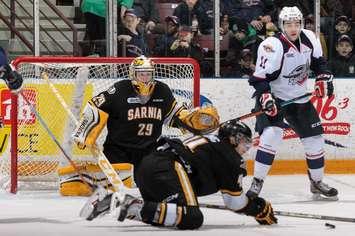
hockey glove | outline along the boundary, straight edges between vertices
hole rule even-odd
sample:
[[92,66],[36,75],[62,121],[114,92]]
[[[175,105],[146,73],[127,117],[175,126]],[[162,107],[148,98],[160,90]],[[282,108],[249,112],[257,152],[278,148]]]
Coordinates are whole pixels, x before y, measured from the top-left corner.
[[259,99],[262,109],[263,110],[265,111],[265,114],[272,117],[277,115],[278,112],[275,99],[273,98],[272,94],[267,92],[268,93],[263,93]]
[[211,132],[215,130],[219,127],[219,117],[217,109],[214,106],[208,105],[204,106],[195,108],[191,111],[184,110],[179,113],[178,117],[182,122],[182,128],[185,128],[191,132],[195,134],[206,134]]
[[274,214],[273,209],[270,203],[259,197],[254,197],[256,198],[250,199],[246,207],[242,210],[246,215],[250,216],[254,216],[256,221],[260,224],[262,225],[266,225],[277,224],[277,219]]
[[323,98],[326,96],[330,97],[331,96],[332,96],[334,91],[333,80],[333,75],[329,73],[323,73],[325,74],[320,74],[316,77],[315,86],[315,93],[316,97]]
[[21,75],[10,67],[11,66],[7,64],[0,67],[0,78],[4,80],[6,83],[9,89],[16,92],[20,90],[23,82],[23,79]]

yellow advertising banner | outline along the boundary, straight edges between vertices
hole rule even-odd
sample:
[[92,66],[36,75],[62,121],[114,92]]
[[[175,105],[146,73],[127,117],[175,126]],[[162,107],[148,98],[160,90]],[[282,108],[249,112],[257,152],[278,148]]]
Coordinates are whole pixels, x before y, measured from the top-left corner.
[[[40,115],[53,134],[60,143],[67,147],[75,147],[71,143],[71,133],[74,128],[74,122],[70,122],[70,117],[60,103],[55,95],[50,88],[48,84],[26,84],[23,93],[27,99]],[[57,158],[61,154],[60,150],[48,134],[32,111],[29,104],[19,94],[18,103],[18,152],[19,156],[33,157],[38,156],[49,158]],[[4,121],[5,127],[1,129],[0,138],[0,152],[1,156],[10,152],[5,152],[9,147],[11,120],[10,122],[11,93],[4,85],[0,89],[0,114]],[[76,108],[81,111],[85,104],[93,95],[93,89],[91,84],[86,85],[83,94],[79,94],[81,97],[82,104],[73,104],[73,97],[79,95],[75,94],[75,84],[55,84],[55,86],[70,108]],[[78,150],[74,150],[75,153],[82,152]]]

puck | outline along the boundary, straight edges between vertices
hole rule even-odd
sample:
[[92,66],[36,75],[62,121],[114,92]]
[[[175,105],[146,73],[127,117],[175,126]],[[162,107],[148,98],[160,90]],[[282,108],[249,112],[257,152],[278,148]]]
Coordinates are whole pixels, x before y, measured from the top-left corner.
[[333,229],[337,226],[334,225],[329,223],[325,223],[325,226]]

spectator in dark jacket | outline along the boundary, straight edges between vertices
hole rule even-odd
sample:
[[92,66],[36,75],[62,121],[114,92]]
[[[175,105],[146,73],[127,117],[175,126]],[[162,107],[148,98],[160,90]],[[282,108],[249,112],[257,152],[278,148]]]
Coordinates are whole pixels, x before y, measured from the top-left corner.
[[351,38],[347,35],[342,35],[338,40],[336,45],[336,49],[337,53],[335,57],[331,62],[331,68],[334,75],[338,77],[351,77],[355,78],[355,56],[353,52],[353,43]]
[[137,27],[140,21],[140,18],[137,12],[133,9],[127,9],[124,14],[123,21],[124,26],[118,29],[118,42],[119,40],[118,49],[118,56],[136,57],[142,55],[148,55],[147,46],[142,34],[138,32]]
[[195,59],[198,61],[202,61],[203,59],[203,53],[202,49],[198,44],[193,41],[193,35],[192,30],[190,26],[182,25],[184,26],[181,26],[178,34],[178,38],[173,42],[169,49],[169,51],[168,55],[174,57],[190,57]]
[[272,21],[271,17],[273,14],[274,9],[274,5],[272,0],[256,0],[252,1],[234,0],[222,0],[224,10],[223,14],[227,14],[231,18],[237,18],[244,19],[248,23],[252,25],[256,30],[261,30],[263,26],[263,22],[261,22],[261,17],[264,17],[268,22]]
[[173,42],[168,51],[168,56],[173,57],[189,57],[194,59],[199,62],[201,70],[202,76],[206,77],[207,76],[211,76],[212,74],[212,69],[209,63],[205,61],[204,60],[204,56],[203,51],[200,45],[197,43],[191,28],[192,27],[184,25],[179,28],[178,38]]
[[253,58],[256,58],[257,50],[259,45],[263,40],[257,36],[255,29],[251,26],[243,19],[235,18],[231,18],[229,25],[231,33],[230,34],[229,46],[229,50],[225,59],[231,63],[237,63],[240,57],[242,50],[247,48],[251,51]]
[[213,1],[209,0],[185,0],[181,3],[174,9],[173,15],[177,16],[180,20],[181,25],[186,25],[196,27],[198,27],[198,30],[203,34],[210,34],[213,27]]
[[160,20],[159,13],[157,5],[157,1],[153,0],[134,0],[132,9],[133,8],[134,8],[139,16],[141,16],[141,24],[144,28],[144,31],[147,33],[155,32],[157,24],[161,21]]
[[159,36],[156,41],[156,45],[154,49],[153,50],[153,54],[157,56],[167,56],[168,54],[168,50],[172,44],[178,37],[179,28],[180,24],[179,18],[175,16],[167,16],[165,20],[166,24],[166,31],[164,35],[159,35]]
[[330,55],[335,55],[337,54],[336,49],[338,39],[344,34],[350,35],[351,25],[351,23],[349,19],[344,15],[343,15],[336,18],[333,30],[333,34],[329,43],[329,49],[330,49],[332,54]]

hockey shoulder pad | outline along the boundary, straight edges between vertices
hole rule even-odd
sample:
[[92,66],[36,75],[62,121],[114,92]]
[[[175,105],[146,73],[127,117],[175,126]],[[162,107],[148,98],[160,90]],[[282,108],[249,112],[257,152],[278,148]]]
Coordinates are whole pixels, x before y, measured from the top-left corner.
[[77,143],[78,147],[82,149],[86,146],[93,147],[95,143],[97,138],[100,134],[102,130],[105,126],[107,122],[109,115],[105,112],[99,109],[90,101],[89,101],[84,109],[82,117],[73,134],[73,140]]
[[209,133],[215,130],[219,127],[219,116],[217,110],[214,106],[201,106],[203,107],[198,107],[189,112],[190,111],[184,110],[182,110],[178,115],[179,120],[181,120],[182,124],[182,128],[185,128],[191,132],[195,134],[204,134]]

